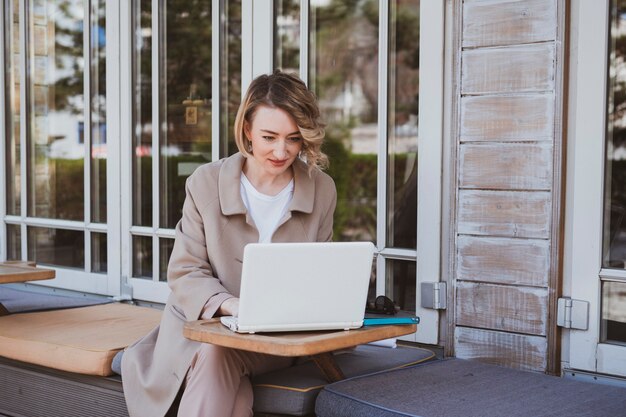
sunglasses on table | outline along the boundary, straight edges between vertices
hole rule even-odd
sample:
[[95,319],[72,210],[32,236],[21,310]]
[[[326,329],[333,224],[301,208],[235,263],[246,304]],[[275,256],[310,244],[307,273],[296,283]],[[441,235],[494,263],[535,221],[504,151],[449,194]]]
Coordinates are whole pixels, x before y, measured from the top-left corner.
[[390,298],[381,295],[376,298],[373,303],[369,302],[366,308],[366,313],[378,314],[395,315],[397,311],[395,304]]

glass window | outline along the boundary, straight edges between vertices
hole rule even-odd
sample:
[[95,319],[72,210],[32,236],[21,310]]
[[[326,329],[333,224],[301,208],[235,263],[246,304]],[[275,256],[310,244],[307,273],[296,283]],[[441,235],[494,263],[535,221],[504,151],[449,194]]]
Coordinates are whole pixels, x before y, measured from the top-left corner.
[[416,264],[414,261],[394,260],[387,260],[386,265],[387,270],[386,295],[394,301],[402,310],[414,312],[416,309]]
[[419,62],[419,0],[400,1],[396,0],[390,2],[389,25],[388,106],[387,218],[387,246],[416,249],[417,227],[417,169]]
[[605,191],[603,245],[603,267],[626,269],[626,3],[613,1],[611,11],[611,29],[609,47],[609,71],[607,131],[605,167]]
[[295,73],[299,73],[300,43],[300,0],[274,0],[274,10],[275,19],[274,26],[274,67],[282,70],[286,72]]
[[153,45],[151,0],[136,0],[134,4],[134,12],[135,30],[134,34],[133,87],[134,91],[133,114],[133,121],[134,129],[132,149],[132,183],[133,191],[132,208],[132,224],[140,226],[152,226],[152,126],[153,122],[152,107],[152,49]]
[[324,2],[312,2],[310,9],[309,28],[309,85],[318,97],[323,119],[327,123],[326,138],[323,150],[328,154],[331,162],[329,173],[335,180],[338,196],[334,222],[334,240],[366,240],[375,241],[377,218],[378,90],[378,1],[372,0],[353,1],[350,6],[344,1],[333,0]]
[[[611,1],[608,74],[609,78],[607,98],[607,133],[606,137],[605,172],[603,242],[603,268],[626,269],[626,3],[622,1]],[[603,281],[601,286],[602,302],[601,332],[600,342],[626,346],[626,282]]]
[[[275,1],[274,56],[275,67],[298,72],[300,53],[306,53],[308,60],[308,84],[318,97],[327,132],[324,148],[330,159],[329,173],[335,180],[338,196],[334,228],[334,240],[371,240],[379,244],[384,267],[380,273],[385,282],[387,295],[393,298],[404,310],[415,311],[415,287],[416,265],[413,258],[417,245],[417,172],[420,9],[420,0],[389,0],[386,22],[379,28],[379,2],[375,0],[333,0],[309,2],[308,33],[308,51],[300,51],[300,13],[298,1]],[[387,59],[386,94],[378,90],[380,57]],[[380,132],[379,105],[387,110],[385,132]],[[378,201],[378,187],[381,177],[385,180],[385,201]],[[379,158],[386,158],[386,172],[378,172]],[[379,40],[385,34],[388,40],[385,50],[379,50]],[[383,241],[377,241],[379,226],[384,228]],[[382,143],[386,149],[385,155],[378,155]],[[386,212],[377,212],[384,207]]]
[[19,225],[7,224],[7,260],[22,260],[21,251],[21,233]]
[[601,334],[601,341],[606,343],[626,345],[626,283],[620,282],[604,282],[602,286],[602,311]]
[[52,265],[76,269],[84,269],[84,232],[80,231],[35,227],[28,227],[28,261],[34,261],[38,264]]
[[5,31],[5,43],[4,47],[6,68],[4,82],[5,100],[5,139],[6,163],[5,167],[6,183],[6,212],[10,215],[20,215],[21,205],[21,173],[20,120],[20,49],[19,26],[19,4],[17,0],[5,0],[5,27],[10,29]]
[[242,44],[241,40],[242,32],[241,24],[242,18],[242,9],[241,0],[224,1],[224,8],[222,12],[225,17],[222,30],[225,36],[221,39],[220,62],[220,92],[220,153],[219,158],[234,154],[238,151],[234,138],[234,121],[241,99],[241,65],[242,57],[241,53]]
[[107,165],[106,134],[106,19],[105,0],[91,1],[91,41],[90,52],[91,56],[90,69],[90,104],[91,140],[90,144],[91,170],[91,221],[99,223],[107,223],[106,196],[107,182],[106,169]]
[[[107,272],[107,233],[91,233],[89,228],[106,229],[92,223],[106,223],[106,63],[105,0],[41,0],[29,2],[24,6],[26,39],[20,39],[20,1],[4,0],[5,24],[12,29],[5,34],[4,54],[9,57],[4,79],[6,98],[7,202],[7,214],[38,218],[36,228],[12,219],[13,224],[7,225],[8,259],[22,259],[22,249],[26,249],[26,259],[40,263],[90,272]],[[85,247],[91,247],[91,265],[85,261]],[[21,190],[20,179],[25,177],[28,188]],[[21,150],[20,134],[26,138],[26,146]],[[26,64],[24,79],[20,65],[24,60]],[[25,195],[26,207],[21,207],[20,200]],[[20,158],[26,159],[26,164],[20,164]],[[86,201],[91,206],[90,210],[85,209]],[[28,122],[20,125],[20,117]],[[28,94],[21,98],[24,89]],[[27,231],[23,240],[22,231]]]
[[160,257],[159,276],[159,280],[163,282],[167,282],[167,269],[169,261],[174,245],[174,239],[161,238],[159,239],[160,249]]
[[[213,15],[218,10],[212,10],[212,0],[160,0],[155,11],[152,0],[133,0],[134,33],[133,86],[134,91],[133,116],[134,130],[132,164],[132,226],[137,228],[132,239],[132,277],[165,281],[173,240],[155,232],[156,229],[173,229],[180,219],[185,195],[185,181],[198,166],[236,151],[232,129],[236,112],[241,99],[241,0],[220,2],[221,34],[219,41],[219,79],[214,80],[212,65],[214,41]],[[213,155],[214,139],[218,141],[218,155]],[[219,109],[219,118],[213,116],[214,109]],[[213,138],[213,127],[220,137]],[[212,96],[217,89],[220,97]],[[214,90],[213,83],[218,83],[218,88]]]
[[92,272],[105,273],[108,271],[107,254],[107,235],[104,233],[91,233],[91,268]]
[[151,279],[153,275],[152,272],[152,264],[153,260],[152,255],[152,237],[142,236],[133,236],[132,243],[132,251],[133,261],[132,265],[133,277]]
[[212,160],[211,127],[212,73],[211,69],[212,35],[211,0],[168,0],[164,2],[163,17],[164,24],[163,43],[159,45],[161,56],[160,82],[161,106],[159,118],[160,134],[160,227],[173,229],[180,218],[185,194],[185,180],[197,166]]
[[83,32],[84,2],[80,0],[35,2],[29,10],[29,36],[31,48],[29,52],[29,122],[30,138],[28,150],[28,183],[29,191],[28,216],[70,220],[84,220],[84,214],[84,81]]
[[[152,144],[156,134],[159,141],[159,215],[158,228],[174,228],[180,217],[185,194],[184,181],[198,166],[212,160],[212,73],[211,69],[212,49],[212,35],[211,0],[198,0],[192,1],[170,0],[159,2],[159,11],[151,10],[152,2],[148,0],[137,0],[135,4],[136,29],[135,34],[134,86],[137,92],[134,108],[134,122],[135,128],[133,166],[133,224],[139,226],[153,226],[153,168],[152,163],[154,155]],[[159,62],[157,80],[153,64],[154,48],[158,48]],[[158,84],[159,97],[153,95],[155,80]],[[156,36],[154,19],[158,19],[158,40]],[[154,102],[159,102],[158,112],[154,113]]]

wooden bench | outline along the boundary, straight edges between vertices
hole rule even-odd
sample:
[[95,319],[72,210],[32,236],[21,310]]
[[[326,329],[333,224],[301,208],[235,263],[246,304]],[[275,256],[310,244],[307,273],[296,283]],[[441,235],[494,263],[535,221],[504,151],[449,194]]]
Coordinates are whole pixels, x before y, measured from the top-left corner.
[[118,303],[30,313],[16,314],[0,317],[0,355],[4,358],[0,362],[0,415],[36,417],[53,416],[128,417],[120,378],[112,373],[111,362],[116,353],[147,333],[160,322],[161,311],[155,309]]
[[[161,314],[160,310],[119,303],[77,308],[0,316],[0,357],[0,388],[0,415],[36,417],[128,417],[121,380],[112,370],[112,359],[128,345],[147,333],[158,324]],[[312,415],[317,394],[328,383],[323,375],[311,361],[303,361],[296,366],[256,377],[252,380],[255,393],[255,410],[259,416],[277,415],[283,413],[291,415]],[[415,364],[433,358],[434,354],[428,350],[416,348],[392,349],[361,345],[354,352],[338,355],[336,360],[347,377]],[[175,407],[170,414],[175,415]]]
[[161,312],[154,309],[119,303],[113,303],[93,306],[22,314],[16,314],[0,317],[0,356],[18,361],[39,365],[54,369],[87,375],[104,376],[112,376],[111,362],[116,353],[147,333],[159,323]]

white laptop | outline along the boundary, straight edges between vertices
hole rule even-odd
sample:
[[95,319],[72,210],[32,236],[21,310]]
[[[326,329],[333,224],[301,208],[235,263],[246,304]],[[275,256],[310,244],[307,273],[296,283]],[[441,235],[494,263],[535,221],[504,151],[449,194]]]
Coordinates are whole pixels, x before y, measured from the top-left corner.
[[235,332],[246,333],[341,329],[354,329],[362,326],[375,246],[370,242],[326,242],[322,243],[288,243],[248,244],[244,250],[238,317],[221,316],[221,322]]

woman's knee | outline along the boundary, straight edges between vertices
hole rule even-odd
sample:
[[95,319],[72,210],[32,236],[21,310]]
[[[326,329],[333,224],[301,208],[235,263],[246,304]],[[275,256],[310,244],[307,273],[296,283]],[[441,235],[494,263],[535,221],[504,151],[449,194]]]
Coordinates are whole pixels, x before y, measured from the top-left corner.
[[232,417],[253,417],[253,388],[248,376],[243,376],[240,380],[239,386],[235,400],[233,408]]
[[230,368],[234,367],[241,368],[241,364],[234,350],[228,348],[207,343],[202,343],[195,356],[192,364],[192,368],[202,367],[206,367],[214,372],[218,369],[226,367]]

